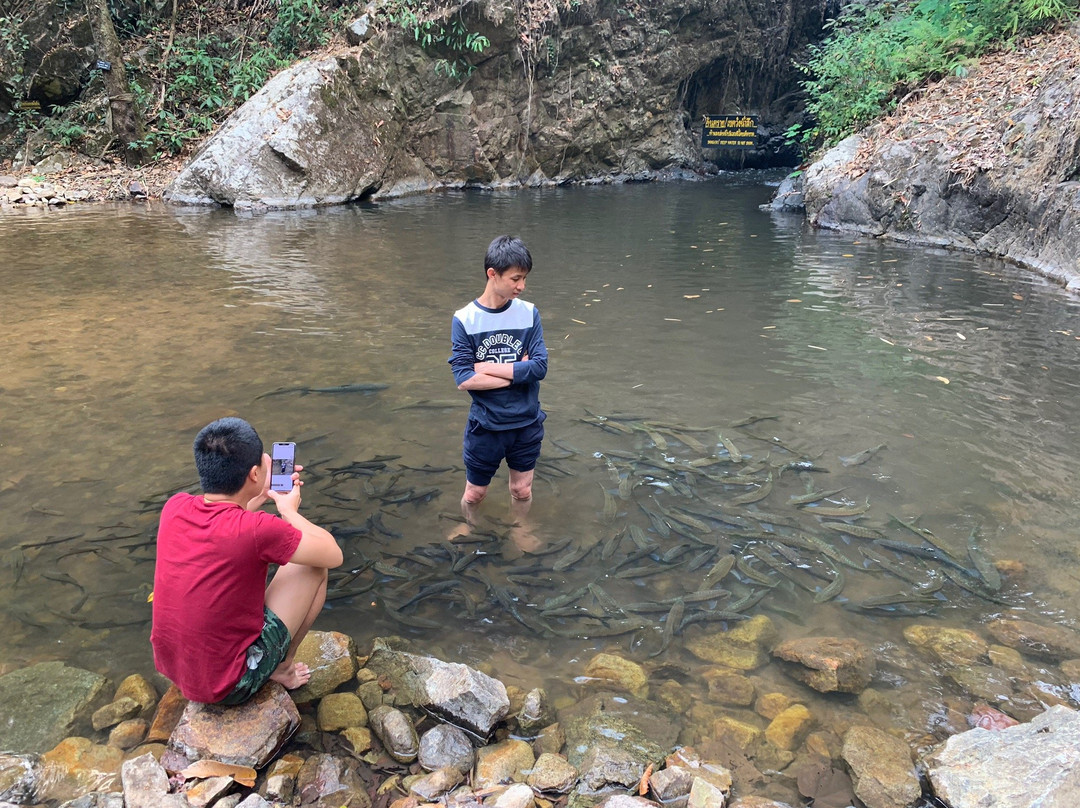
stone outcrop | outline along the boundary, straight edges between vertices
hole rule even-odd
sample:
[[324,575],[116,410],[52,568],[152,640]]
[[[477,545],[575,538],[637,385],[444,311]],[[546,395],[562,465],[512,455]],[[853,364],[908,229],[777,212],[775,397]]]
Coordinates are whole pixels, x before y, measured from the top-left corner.
[[1080,713],[1066,707],[1054,707],[1027,723],[995,731],[978,728],[953,736],[929,755],[926,761],[929,778],[934,794],[950,806],[978,805],[984,808],[1011,808],[1015,806],[1038,806],[1042,808],[1070,808],[1080,804],[1080,763],[1075,750],[1080,747]]
[[92,713],[107,702],[110,694],[106,679],[98,674],[72,667],[57,661],[41,663],[0,676],[0,749],[19,753],[48,751],[66,737],[89,732]]
[[[769,0],[751,5],[660,2],[618,8],[587,0],[526,20],[493,3],[466,3],[460,14],[468,26],[490,39],[490,47],[472,57],[474,69],[467,79],[436,74],[434,58],[377,10],[348,35],[353,46],[328,57],[300,63],[278,74],[210,139],[166,192],[177,203],[281,207],[303,207],[463,186],[499,188],[570,182],[646,179],[670,173],[700,174],[710,158],[729,168],[792,163],[796,156],[781,133],[795,120],[795,87],[799,77],[790,57],[820,32],[828,4]],[[744,153],[704,153],[699,143],[702,114],[759,114],[760,148]]]
[[[1029,48],[1006,50],[987,57],[964,78],[946,78],[885,120],[837,146],[805,172],[802,189],[808,219],[817,226],[986,253],[1024,265],[1080,290],[1080,73],[1080,58],[1074,46],[1075,31],[1064,31]],[[790,205],[797,201],[798,188],[784,195]]]

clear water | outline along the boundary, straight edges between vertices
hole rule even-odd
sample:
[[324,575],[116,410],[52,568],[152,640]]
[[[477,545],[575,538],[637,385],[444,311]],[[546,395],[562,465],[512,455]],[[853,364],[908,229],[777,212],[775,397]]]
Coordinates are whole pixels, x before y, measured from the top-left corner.
[[[840,597],[820,604],[805,590],[782,582],[750,611],[770,615],[783,638],[820,634],[855,637],[878,651],[880,700],[817,697],[768,666],[754,673],[759,691],[783,690],[806,702],[824,727],[840,729],[864,711],[920,745],[951,732],[973,699],[909,647],[900,632],[912,623],[975,628],[1003,612],[1076,627],[1078,582],[1076,473],[1080,331],[1075,298],[1024,271],[985,258],[807,230],[799,218],[762,212],[773,176],[746,173],[710,182],[431,196],[367,206],[242,217],[227,211],[178,210],[156,205],[76,208],[0,218],[4,325],[0,338],[0,612],[5,616],[0,655],[9,668],[57,658],[116,677],[151,670],[148,603],[158,507],[170,493],[197,485],[189,445],[200,426],[227,413],[245,416],[269,441],[298,440],[300,462],[310,466],[303,511],[342,534],[347,559],[318,628],[348,632],[363,650],[374,635],[403,634],[431,653],[479,665],[521,687],[545,686],[559,700],[577,697],[585,664],[600,650],[622,654],[701,695],[705,667],[682,644],[723,624],[688,625],[660,655],[666,611],[640,613],[636,632],[586,639],[602,623],[579,615],[543,618],[560,636],[535,629],[542,602],[593,581],[621,603],[669,599],[695,591],[716,559],[734,550],[760,575],[787,580],[752,555],[738,528],[699,515],[720,504],[746,516],[780,514],[869,568],[858,548],[870,540],[831,532],[787,500],[805,491],[805,480],[782,464],[807,459],[828,471],[808,473],[818,489],[844,488],[836,502],[870,504],[858,522],[897,540],[919,541],[888,517],[918,518],[963,558],[974,527],[991,559],[1020,562],[993,603],[945,582],[925,617],[860,611],[858,601],[912,589],[893,575],[848,569]],[[459,446],[468,400],[454,387],[447,363],[451,313],[482,290],[484,247],[503,231],[522,235],[536,261],[526,295],[542,312],[551,365],[542,389],[548,439],[525,529],[546,548],[569,539],[558,553],[523,556],[514,541],[503,470],[481,510],[480,535],[447,551],[464,482]],[[727,454],[718,441],[722,432],[746,458],[702,468],[716,476],[749,467],[759,485],[772,468],[773,491],[756,504],[730,504],[755,485],[727,485],[663,465]],[[634,524],[658,547],[630,566],[664,566],[659,574],[621,578],[613,573],[636,547],[628,536],[602,558],[604,540]],[[662,537],[642,507],[691,507],[712,531]],[[391,385],[373,395],[266,392],[366,381]],[[997,704],[1025,716],[1033,709],[1020,680]],[[453,577],[458,584],[403,608],[408,626],[386,611]],[[1051,667],[1031,675],[1071,702],[1069,683]],[[393,457],[368,476],[331,471],[381,455]],[[721,583],[738,597],[759,587],[737,570]],[[603,456],[636,484],[623,500]],[[364,566],[377,559],[411,575],[401,580]],[[867,463],[845,466],[839,459],[882,444]],[[571,549],[592,546],[584,559],[552,571]],[[672,434],[641,429],[642,420],[683,426]],[[912,572],[941,566],[891,555]],[[761,516],[753,530],[792,531]],[[614,414],[624,429],[598,427],[597,417]],[[794,573],[818,591],[830,580]],[[375,516],[386,530],[356,535]],[[578,605],[601,612],[591,593]]]

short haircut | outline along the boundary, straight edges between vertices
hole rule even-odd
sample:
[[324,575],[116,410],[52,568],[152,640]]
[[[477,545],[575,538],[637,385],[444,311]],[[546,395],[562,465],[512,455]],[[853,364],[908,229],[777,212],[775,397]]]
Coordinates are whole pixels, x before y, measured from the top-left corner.
[[235,417],[227,417],[215,421],[204,427],[196,436],[193,447],[196,466],[204,493],[233,495],[241,490],[251,469],[262,462],[263,444],[255,429],[245,420]]
[[503,235],[494,239],[488,247],[485,257],[485,276],[487,268],[494,268],[499,275],[512,268],[516,267],[527,273],[532,270],[532,259],[529,251],[520,238],[508,235]]

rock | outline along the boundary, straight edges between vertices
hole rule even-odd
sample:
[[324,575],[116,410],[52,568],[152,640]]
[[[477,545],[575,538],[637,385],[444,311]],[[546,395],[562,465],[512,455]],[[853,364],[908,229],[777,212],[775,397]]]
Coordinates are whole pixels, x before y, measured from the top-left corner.
[[258,794],[252,793],[236,804],[235,808],[275,808]]
[[644,774],[647,764],[628,750],[614,745],[602,745],[585,750],[576,766],[580,773],[575,795],[587,798],[593,798],[616,792],[625,792],[635,788]]
[[526,783],[537,792],[553,792],[559,794],[568,793],[573,787],[578,775],[577,770],[565,758],[560,755],[545,752],[538,757],[526,779]]
[[848,730],[844,737],[842,755],[850,770],[856,796],[866,804],[867,808],[909,808],[921,795],[921,786],[911,758],[911,752],[907,744],[877,728],[865,726],[856,726]]
[[123,795],[118,792],[92,792],[61,804],[58,808],[125,808]]
[[[597,765],[598,759],[604,766],[609,759],[632,763],[639,778],[649,762],[660,762],[676,742],[682,727],[677,720],[658,705],[612,694],[597,694],[582,700],[563,711],[568,761],[578,769],[583,779],[596,784],[600,778],[599,774],[590,772],[588,767]],[[618,754],[599,758],[588,754],[599,749],[618,750]]]
[[1010,677],[1006,674],[992,667],[985,665],[969,665],[967,666],[955,666],[948,669],[946,675],[959,686],[966,693],[974,698],[994,703],[1008,702],[1013,694],[1013,686]]
[[587,665],[585,671],[586,683],[591,686],[595,686],[608,690],[614,689],[628,692],[640,699],[647,699],[649,690],[648,677],[641,665],[613,654],[601,653],[594,657]]
[[144,741],[149,728],[149,722],[140,718],[125,720],[114,727],[109,735],[108,745],[125,750],[133,748]]
[[262,796],[272,801],[286,803],[291,803],[296,790],[296,782],[304,763],[304,759],[294,754],[288,754],[274,762],[268,769],[262,792]]
[[712,668],[702,673],[702,678],[707,682],[709,690],[709,700],[716,703],[740,706],[750,705],[754,701],[755,689],[753,682],[747,677],[738,672],[723,668]]
[[529,786],[522,783],[517,783],[508,788],[496,798],[493,808],[531,808],[534,804],[534,797],[532,789]]
[[511,739],[478,749],[473,784],[474,788],[484,788],[510,782],[523,782],[535,761],[531,746],[525,741]]
[[381,705],[368,714],[369,726],[383,745],[389,755],[400,763],[410,763],[417,758],[419,750],[419,740],[412,723],[401,711],[387,705]]
[[1080,657],[1080,633],[1061,626],[1046,626],[1019,619],[1004,618],[991,621],[987,626],[988,631],[1003,645],[1013,648],[1038,658],[1055,662]]
[[299,727],[300,719],[297,709],[285,688],[275,682],[268,682],[251,700],[241,705],[231,707],[190,702],[170,738],[164,763],[170,770],[179,771],[196,760],[209,759],[258,769],[265,765]]
[[191,808],[205,808],[210,804],[215,803],[229,791],[236,786],[236,782],[231,776],[218,776],[188,782],[183,794]]
[[380,186],[401,127],[395,119],[392,98],[358,82],[358,63],[352,57],[303,60],[279,72],[224,123],[165,191],[165,199],[182,204],[221,204],[243,207],[256,203],[272,208],[294,208],[343,203],[369,195]]
[[96,732],[116,725],[139,715],[142,709],[141,705],[133,699],[124,697],[100,708],[92,714],[92,726]]
[[913,625],[905,628],[903,632],[905,639],[916,648],[928,650],[940,660],[953,665],[975,662],[986,655],[989,648],[988,643],[971,630],[929,625]]
[[149,753],[123,763],[121,771],[125,808],[187,808],[187,801],[182,795],[169,793],[169,784],[168,777],[164,769]]
[[1055,706],[1027,723],[995,731],[976,728],[952,737],[926,757],[927,770],[933,793],[950,806],[978,805],[982,808],[1012,808],[1016,806],[1038,806],[1042,808],[1072,808],[1080,804],[1080,758],[1075,754],[1080,745],[1080,713],[1063,706]]
[[317,700],[332,692],[341,685],[353,679],[357,670],[355,642],[347,635],[337,632],[309,631],[297,648],[295,660],[307,664],[312,673],[311,678],[307,684],[291,692],[292,698],[298,705]]
[[773,655],[785,662],[784,669],[787,674],[821,692],[835,692],[858,693],[868,686],[876,669],[876,661],[872,651],[856,640],[848,638],[820,637],[808,637],[788,641],[780,644],[773,651]]
[[17,755],[0,752],[0,802],[7,802],[17,804],[29,804],[34,802],[40,771],[40,758],[35,755]]
[[779,749],[790,751],[794,750],[801,745],[812,728],[814,723],[813,717],[808,709],[802,704],[794,704],[783,711],[774,718],[764,732],[765,738]]
[[737,799],[730,804],[729,808],[793,808],[790,804],[756,796],[745,796]]
[[703,759],[694,748],[684,746],[674,751],[665,761],[665,767],[682,767],[690,770],[694,777],[705,779],[725,793],[730,792],[733,782],[733,776],[731,771],[721,764]]
[[794,703],[793,699],[785,694],[774,692],[760,695],[754,705],[754,711],[759,715],[768,720],[772,720],[778,715]]
[[685,806],[695,779],[693,774],[688,768],[681,766],[669,766],[651,774],[649,781],[649,788],[654,796],[662,805],[677,808]]
[[693,704],[695,698],[688,689],[676,680],[668,679],[661,683],[655,690],[653,698],[675,714],[685,714]]
[[182,716],[187,705],[187,701],[175,685],[170,685],[158,704],[145,741],[149,743],[167,741]]
[[565,732],[563,730],[561,724],[556,723],[544,728],[540,733],[533,741],[534,750],[537,756],[547,753],[557,754],[561,752],[566,742]]
[[317,710],[317,721],[320,730],[326,732],[335,732],[350,727],[361,727],[366,726],[368,718],[366,709],[358,696],[352,693],[332,693],[323,697],[319,703]]
[[68,167],[70,163],[70,159],[64,153],[56,153],[46,157],[37,163],[34,167],[34,171],[35,175],[46,175],[58,173]]
[[151,683],[144,677],[138,674],[134,674],[124,678],[113,697],[114,702],[126,698],[134,699],[140,706],[139,717],[148,718],[153,712],[158,700],[157,692]]
[[722,716],[713,723],[712,730],[712,737],[726,743],[751,757],[763,738],[763,731],[758,727],[747,722],[741,721],[731,716]]
[[765,664],[769,661],[768,651],[777,639],[777,632],[770,618],[764,615],[758,615],[746,621],[740,622],[727,631],[721,631],[700,635],[686,642],[686,648],[693,654],[704,661],[739,670],[752,670]]
[[771,210],[789,212],[804,212],[805,205],[802,174],[790,174],[782,180],[770,203],[766,207]]
[[123,750],[113,747],[95,744],[87,738],[71,737],[62,741],[55,747],[41,756],[41,773],[36,799],[43,801],[65,801],[91,791],[116,791],[120,789],[120,773],[124,758]]
[[624,794],[615,794],[605,798],[596,804],[596,808],[656,808],[656,803],[641,797],[631,796]]
[[371,38],[373,31],[370,17],[368,14],[364,14],[346,26],[345,33],[348,43],[353,46],[357,46]]
[[366,710],[370,711],[383,703],[384,691],[377,681],[371,681],[364,683],[358,687],[357,694],[365,706]]
[[148,194],[146,187],[140,182],[136,180],[129,183],[128,190],[129,195],[133,198],[146,198]]
[[395,691],[400,691],[411,704],[434,714],[482,739],[486,739],[496,724],[509,713],[509,701],[505,686],[497,680],[460,663],[447,663],[432,657],[421,656],[393,649],[387,642],[377,639],[367,663],[367,668],[389,679]]
[[420,738],[418,759],[422,767],[430,772],[451,766],[464,774],[472,771],[475,761],[475,751],[469,738],[463,730],[450,725],[439,724],[429,730]]
[[543,728],[552,722],[553,712],[548,702],[546,692],[542,689],[536,688],[526,693],[522,705],[516,714],[519,733],[524,737],[535,737]]
[[28,668],[15,670],[0,677],[0,749],[17,752],[43,752],[55,747],[63,738],[90,731],[90,716],[107,701],[107,680],[96,673],[66,666],[62,661],[40,663]]
[[347,727],[340,733],[350,744],[357,754],[362,754],[372,748],[373,735],[369,728],[363,727]]
[[0,188],[16,188],[18,185],[18,181],[15,177],[8,175],[0,175]]
[[694,778],[687,804],[689,808],[724,808],[726,801],[726,794],[714,785],[701,778]]
[[465,775],[458,769],[448,767],[435,770],[415,780],[409,784],[409,793],[415,795],[426,802],[435,802],[462,783]]
[[313,808],[371,808],[371,801],[363,782],[349,763],[326,754],[314,754],[303,763],[297,778],[297,790],[302,806]]

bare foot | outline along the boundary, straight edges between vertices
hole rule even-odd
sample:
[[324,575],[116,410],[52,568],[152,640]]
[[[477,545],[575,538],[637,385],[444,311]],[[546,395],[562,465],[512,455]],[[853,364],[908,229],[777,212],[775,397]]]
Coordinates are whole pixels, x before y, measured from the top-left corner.
[[467,536],[471,533],[472,526],[467,522],[463,522],[456,525],[451,529],[446,537],[449,542],[459,538]]
[[284,662],[271,674],[270,680],[277,682],[282,685],[287,689],[295,689],[307,683],[311,677],[311,671],[305,663],[301,662],[294,662],[286,666]]
[[521,525],[517,525],[510,530],[510,537],[518,549],[526,553],[530,553],[540,549],[545,543],[534,535],[528,527]]

